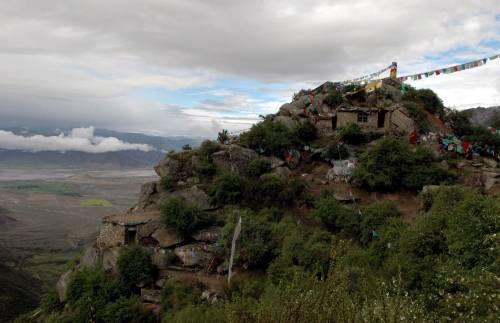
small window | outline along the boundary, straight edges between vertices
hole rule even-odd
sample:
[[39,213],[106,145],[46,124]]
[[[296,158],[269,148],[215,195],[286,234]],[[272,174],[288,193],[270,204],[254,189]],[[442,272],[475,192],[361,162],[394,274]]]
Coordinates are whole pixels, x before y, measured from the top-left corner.
[[364,112],[359,112],[357,117],[357,121],[363,123],[369,122],[368,121],[368,114],[362,113]]

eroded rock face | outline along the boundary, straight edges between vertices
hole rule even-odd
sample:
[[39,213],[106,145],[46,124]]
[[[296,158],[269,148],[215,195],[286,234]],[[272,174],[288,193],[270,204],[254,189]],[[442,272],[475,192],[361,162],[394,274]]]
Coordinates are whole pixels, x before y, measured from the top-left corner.
[[64,302],[66,299],[66,290],[73,272],[74,271],[70,270],[61,275],[56,285],[56,287],[58,295],[60,302]]
[[161,291],[157,289],[148,289],[142,288],[141,291],[141,301],[149,303],[152,303],[159,304],[161,300]]
[[119,247],[115,248],[111,248],[102,250],[102,266],[104,270],[104,271],[116,274],[118,273],[117,261],[120,254],[121,249],[122,248]]
[[160,247],[164,248],[168,248],[183,242],[181,241],[184,241],[173,232],[163,227],[159,227],[151,236],[151,237],[158,241]]
[[220,168],[240,174],[244,174],[248,167],[249,162],[258,157],[258,154],[254,150],[246,148],[236,145],[230,145],[226,150],[220,151],[213,154],[211,156],[215,165]]
[[193,151],[183,151],[175,153],[169,155],[164,159],[156,166],[154,168],[156,173],[161,177],[166,177],[170,178],[175,181],[185,180],[193,175],[192,160]]
[[289,178],[290,174],[291,174],[291,170],[286,167],[279,167],[275,169],[274,169],[272,173],[281,178],[281,179],[285,179]]
[[85,267],[92,269],[94,269],[100,266],[102,262],[102,258],[100,252],[100,250],[94,247],[88,247],[84,252],[84,253],[80,259],[80,266]]
[[188,267],[206,267],[213,255],[213,246],[206,243],[200,242],[182,246],[175,249],[174,252],[179,258],[183,266]]
[[214,227],[210,227],[202,229],[201,229],[191,235],[191,237],[197,241],[205,242],[214,243],[219,239],[221,229],[222,228],[213,226]]

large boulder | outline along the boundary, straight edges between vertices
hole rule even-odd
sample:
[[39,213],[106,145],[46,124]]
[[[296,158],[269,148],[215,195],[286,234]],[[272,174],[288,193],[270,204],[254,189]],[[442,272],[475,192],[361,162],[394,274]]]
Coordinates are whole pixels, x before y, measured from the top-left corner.
[[140,191],[138,201],[135,206],[130,210],[134,211],[143,211],[157,204],[159,198],[158,189],[158,182],[148,182],[143,184]]
[[102,250],[102,267],[105,272],[108,272],[113,274],[117,274],[118,272],[117,262],[120,254],[121,249],[120,247],[116,247],[114,248],[110,248]]
[[236,145],[230,145],[226,150],[220,151],[213,154],[211,156],[215,165],[220,168],[237,173],[242,174],[246,172],[249,162],[258,157],[258,154],[254,150],[246,148]]
[[209,198],[207,194],[197,186],[195,185],[190,187],[177,191],[171,193],[170,195],[174,197],[179,197],[190,203],[195,205],[202,209],[209,209],[210,207]]
[[184,241],[173,232],[163,227],[156,229],[156,231],[150,236],[153,238],[157,240],[159,244],[160,247],[164,248],[168,248],[176,245]]
[[191,233],[191,238],[195,239],[197,241],[215,243],[219,239],[221,228],[219,227],[214,226],[212,227],[204,228],[199,230],[192,234]]
[[161,177],[168,177],[175,181],[185,180],[192,176],[192,161],[193,151],[182,151],[175,153],[169,153],[158,165],[154,167],[156,173]]
[[274,169],[272,173],[281,178],[282,179],[287,179],[290,177],[291,173],[290,169],[289,169],[286,167],[276,167],[278,168]]
[[95,247],[91,247],[87,248],[80,259],[80,266],[92,269],[94,269],[98,267],[102,264],[102,260],[100,252],[100,250]]
[[214,250],[212,245],[203,242],[194,243],[178,247],[173,252],[179,257],[180,261],[184,267],[206,267],[213,255]]
[[275,116],[273,119],[274,122],[279,122],[286,126],[286,127],[290,129],[294,129],[295,128],[297,124],[296,122],[292,117],[288,116],[278,115],[279,116]]

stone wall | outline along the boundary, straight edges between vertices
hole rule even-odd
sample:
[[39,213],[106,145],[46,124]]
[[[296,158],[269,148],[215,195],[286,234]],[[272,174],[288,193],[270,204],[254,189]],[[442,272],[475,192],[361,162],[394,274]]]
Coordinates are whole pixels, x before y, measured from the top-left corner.
[[405,110],[401,108],[396,110],[395,110],[390,114],[391,126],[392,130],[406,132],[412,132],[415,127],[414,121],[409,117],[409,115],[406,110]]
[[97,246],[100,248],[108,248],[113,247],[120,246],[125,244],[125,227],[120,225],[109,223],[103,223],[101,229],[97,238]]
[[[377,131],[384,130],[384,128],[377,128],[378,117],[378,113],[372,112],[367,114],[368,119],[367,122],[358,122],[358,111],[338,111],[337,114],[338,118],[337,123],[337,128],[343,127],[351,123],[355,123],[364,129],[368,131]],[[386,114],[386,119],[388,116]]]

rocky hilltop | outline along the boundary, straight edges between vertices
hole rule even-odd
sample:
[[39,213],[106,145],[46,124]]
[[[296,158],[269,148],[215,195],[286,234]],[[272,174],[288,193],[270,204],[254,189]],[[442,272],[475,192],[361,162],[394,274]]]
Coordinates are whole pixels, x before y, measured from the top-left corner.
[[[206,141],[197,149],[169,153],[155,168],[159,180],[143,185],[137,203],[126,212],[105,217],[95,243],[86,250],[75,266],[62,275],[57,285],[59,302],[68,301],[68,287],[74,274],[84,268],[101,269],[109,276],[124,276],[119,260],[125,249],[138,245],[147,251],[154,269],[149,278],[136,281],[133,289],[144,305],[158,316],[164,316],[167,306],[162,291],[171,279],[200,289],[199,298],[210,304],[227,297],[230,246],[237,219],[243,217],[242,234],[237,242],[233,279],[243,279],[267,274],[276,282],[288,279],[294,270],[318,274],[327,272],[332,257],[330,253],[334,235],[360,242],[364,246],[380,235],[380,220],[363,220],[371,205],[389,203],[403,226],[418,222],[419,217],[429,205],[416,195],[440,190],[439,185],[460,185],[477,189],[483,194],[495,195],[500,192],[499,178],[500,174],[495,155],[478,146],[473,149],[466,139],[453,136],[452,117],[432,91],[407,88],[395,80],[388,79],[363,86],[344,85],[328,82],[313,90],[303,90],[295,95],[292,102],[283,105],[276,114],[267,116],[250,130],[236,137],[221,131],[217,141]],[[286,235],[300,235],[291,250]]]

